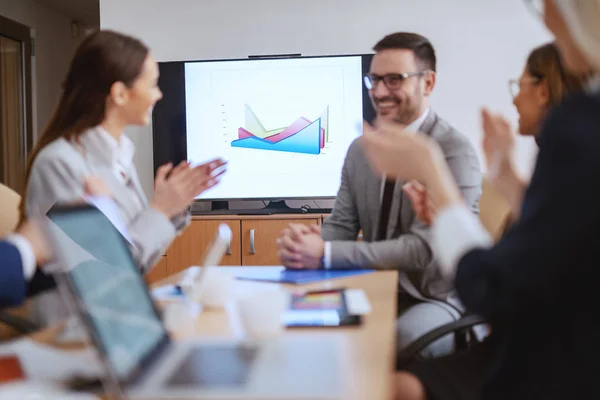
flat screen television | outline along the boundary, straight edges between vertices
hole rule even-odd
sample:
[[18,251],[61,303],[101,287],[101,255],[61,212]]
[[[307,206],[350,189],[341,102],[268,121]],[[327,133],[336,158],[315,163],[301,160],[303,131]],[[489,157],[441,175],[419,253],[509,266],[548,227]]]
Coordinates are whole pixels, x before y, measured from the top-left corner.
[[160,74],[159,84],[164,98],[156,104],[153,114],[154,169],[168,162],[176,163],[185,159],[197,164],[218,156],[228,161],[227,172],[218,186],[203,193],[196,199],[210,201],[245,200],[322,199],[335,197],[339,187],[344,158],[349,146],[361,133],[362,119],[371,120],[375,114],[362,79],[370,67],[372,54],[306,57],[298,56],[252,56],[247,59],[171,62],[159,62]]

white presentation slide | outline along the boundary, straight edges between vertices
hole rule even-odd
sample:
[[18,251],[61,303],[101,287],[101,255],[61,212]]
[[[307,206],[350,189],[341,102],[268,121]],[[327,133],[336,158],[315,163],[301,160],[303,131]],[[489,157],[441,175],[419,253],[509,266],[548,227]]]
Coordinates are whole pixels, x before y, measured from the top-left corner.
[[185,68],[187,135],[187,157],[193,163],[200,163],[216,157],[221,157],[228,161],[227,172],[218,186],[202,194],[198,199],[233,199],[309,197],[335,197],[339,186],[343,161],[349,146],[361,134],[357,128],[362,123],[362,73],[360,56],[341,57],[201,62],[186,63]]

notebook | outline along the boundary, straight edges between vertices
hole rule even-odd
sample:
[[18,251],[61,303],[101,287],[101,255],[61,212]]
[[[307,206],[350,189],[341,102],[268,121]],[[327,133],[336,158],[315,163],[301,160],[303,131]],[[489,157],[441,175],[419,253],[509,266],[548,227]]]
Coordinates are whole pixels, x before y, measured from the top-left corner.
[[267,266],[263,267],[249,267],[236,270],[234,274],[237,279],[244,280],[296,284],[304,284],[321,281],[338,279],[357,275],[361,275],[371,273],[375,271],[374,269],[351,269],[329,270],[294,270],[283,267],[275,266]]

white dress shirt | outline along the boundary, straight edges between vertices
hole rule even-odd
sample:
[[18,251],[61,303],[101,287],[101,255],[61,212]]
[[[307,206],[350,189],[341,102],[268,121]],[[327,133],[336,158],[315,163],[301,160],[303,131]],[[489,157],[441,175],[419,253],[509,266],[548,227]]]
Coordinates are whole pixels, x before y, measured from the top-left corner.
[[[424,122],[429,114],[430,109],[429,107],[414,121],[406,126],[406,130],[412,132],[417,132]],[[324,247],[323,267],[326,269],[331,269],[331,242],[325,242]],[[381,188],[382,192],[385,184],[385,176],[383,176]]]
[[23,236],[19,234],[14,233],[6,237],[5,241],[8,242],[16,247],[20,254],[22,262],[22,267],[25,279],[28,280],[32,278],[35,272],[36,266],[36,259],[34,251],[32,246],[30,242]]
[[135,147],[133,143],[125,134],[121,134],[118,140],[101,126],[97,126],[95,129],[99,138],[109,144],[113,151],[111,154],[113,167],[116,177],[125,184],[129,176],[129,172],[133,165],[135,151]]
[[475,248],[490,248],[493,244],[493,239],[487,231],[482,225],[478,217],[466,207],[462,205],[454,205],[441,210],[436,217],[431,229],[432,235],[432,249],[439,263],[440,269],[446,279],[453,280],[458,264],[464,255]]
[[585,86],[586,91],[589,93],[593,94],[599,92],[600,92],[600,74],[595,74],[597,75],[592,76],[587,82]]

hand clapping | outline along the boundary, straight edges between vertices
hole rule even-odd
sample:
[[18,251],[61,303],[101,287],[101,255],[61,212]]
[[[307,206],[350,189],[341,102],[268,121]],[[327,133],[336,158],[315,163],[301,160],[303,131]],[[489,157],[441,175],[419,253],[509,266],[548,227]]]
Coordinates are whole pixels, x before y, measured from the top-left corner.
[[384,121],[379,121],[373,126],[364,122],[361,140],[368,159],[371,165],[377,173],[386,175],[390,177],[409,180],[413,179],[424,182],[430,180],[435,173],[436,164],[445,162],[444,156],[437,144],[427,136],[406,131],[405,126],[401,124]]
[[178,166],[174,167],[170,163],[162,166],[158,169],[155,180],[155,188],[153,197],[150,205],[156,209],[164,213],[167,217],[171,218],[184,211],[192,202],[194,198],[206,190],[213,187],[219,183],[219,177],[226,171],[224,167],[227,163],[221,159],[215,159],[206,163],[193,167],[186,161],[182,161]]

